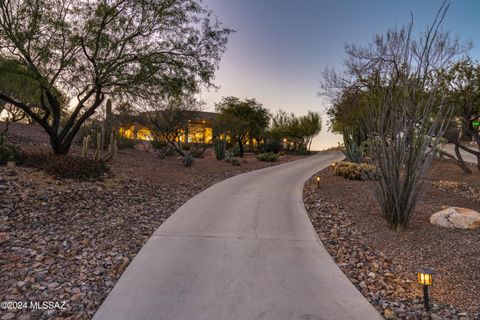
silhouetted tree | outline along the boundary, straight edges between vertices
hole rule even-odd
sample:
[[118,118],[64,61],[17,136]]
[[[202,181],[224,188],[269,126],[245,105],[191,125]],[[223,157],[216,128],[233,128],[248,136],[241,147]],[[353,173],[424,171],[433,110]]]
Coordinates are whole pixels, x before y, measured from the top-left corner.
[[234,141],[238,144],[240,151],[240,157],[243,157],[244,151],[244,144],[246,144],[249,138],[262,136],[265,131],[267,130],[270,119],[270,112],[254,99],[241,100],[235,97],[224,97],[222,101],[216,104],[216,110],[219,114],[215,120],[215,131],[222,132],[228,132]]
[[[23,76],[33,80],[35,84],[35,92],[39,92],[40,104],[34,103],[19,92],[0,90],[0,99],[20,109],[42,126],[49,136],[54,154],[64,154],[68,152],[74,138],[82,124],[101,106],[107,96],[119,96],[123,98],[146,98],[163,95],[167,92],[198,91],[200,85],[210,86],[221,55],[225,48],[231,30],[224,28],[216,21],[212,21],[209,13],[196,0],[0,0],[0,57],[16,64],[16,68],[21,70]],[[62,119],[62,111],[66,106],[63,100],[56,93],[57,88],[72,101],[73,109],[66,118]]]

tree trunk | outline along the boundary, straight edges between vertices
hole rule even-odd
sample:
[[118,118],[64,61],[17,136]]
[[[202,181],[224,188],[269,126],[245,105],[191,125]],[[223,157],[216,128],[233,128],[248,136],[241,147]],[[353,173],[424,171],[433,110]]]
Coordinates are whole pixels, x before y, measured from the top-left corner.
[[[454,161],[465,173],[469,174],[473,173],[472,172],[466,165],[463,159],[460,154],[460,158],[456,158],[456,157],[442,150],[441,149],[440,154],[441,156],[445,156]],[[457,149],[457,147],[454,148]]]
[[241,137],[238,137],[239,150],[239,154],[241,158],[243,158],[244,152],[243,146],[242,139]]
[[50,137],[50,144],[55,155],[65,155],[68,153],[71,146],[71,143],[63,143],[65,142],[59,140],[58,137]]

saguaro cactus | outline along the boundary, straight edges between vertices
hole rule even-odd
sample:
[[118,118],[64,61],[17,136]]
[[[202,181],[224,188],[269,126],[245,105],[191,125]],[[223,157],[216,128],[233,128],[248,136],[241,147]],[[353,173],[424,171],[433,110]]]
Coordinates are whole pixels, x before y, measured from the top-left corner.
[[221,160],[225,158],[225,142],[221,140],[217,140],[215,143],[215,147],[214,145],[216,158],[218,160]]
[[[105,128],[102,128],[101,132],[97,132],[96,149],[93,158],[94,161],[105,162],[115,159],[118,151],[117,141],[114,137],[113,133],[110,134],[110,139],[108,147],[105,152]],[[90,135],[87,135],[83,140],[82,158],[88,158],[88,151],[90,143]]]

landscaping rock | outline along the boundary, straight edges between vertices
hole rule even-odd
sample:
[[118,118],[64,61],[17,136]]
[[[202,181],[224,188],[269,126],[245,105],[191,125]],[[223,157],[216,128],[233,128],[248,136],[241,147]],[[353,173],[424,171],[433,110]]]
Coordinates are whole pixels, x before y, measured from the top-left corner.
[[480,227],[480,213],[476,211],[464,208],[452,207],[434,213],[430,218],[430,222],[435,225],[441,226],[446,228],[469,229],[475,229]]
[[[349,279],[372,305],[383,315],[385,319],[428,320],[450,319],[454,320],[467,319],[480,320],[480,312],[474,310],[475,314],[461,311],[458,307],[448,304],[439,304],[434,295],[431,312],[425,311],[423,304],[421,287],[416,283],[414,273],[395,263],[385,253],[365,244],[363,233],[357,230],[355,224],[344,211],[341,205],[322,198],[322,193],[318,191],[315,180],[311,179],[304,187],[304,203],[313,225],[324,246],[340,268]],[[326,170],[315,175],[332,174]]]
[[4,233],[0,233],[0,244],[9,240],[10,238],[8,234]]
[[190,198],[212,185],[241,172],[254,169],[243,165],[242,170],[211,173],[198,173],[193,179],[157,184],[144,178],[110,178],[96,182],[90,181],[56,180],[37,170],[21,167],[16,167],[17,175],[12,177],[8,168],[0,166],[0,301],[67,301],[66,310],[20,310],[16,312],[0,313],[0,319],[90,319],[107,296],[122,273],[154,231],[174,212]]

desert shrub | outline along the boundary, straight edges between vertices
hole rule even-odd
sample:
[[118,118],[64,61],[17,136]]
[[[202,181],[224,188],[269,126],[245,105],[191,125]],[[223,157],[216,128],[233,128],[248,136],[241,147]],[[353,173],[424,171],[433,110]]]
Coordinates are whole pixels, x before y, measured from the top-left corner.
[[192,149],[192,145],[189,143],[186,143],[182,144],[182,150],[186,151],[190,151]]
[[193,158],[203,158],[204,154],[209,147],[211,146],[210,144],[202,143],[196,143],[191,147],[190,151],[190,155],[191,154]]
[[229,162],[234,166],[240,166],[241,164],[239,160],[235,158],[231,158]]
[[121,149],[134,148],[136,144],[135,140],[124,137],[119,135],[117,138],[117,143],[118,149]]
[[236,145],[226,151],[229,152],[233,157],[237,157],[240,156],[240,149],[238,145]]
[[360,164],[346,161],[342,161],[337,163],[334,170],[335,174],[351,180],[376,180],[377,178],[375,167],[364,163]]
[[182,161],[185,167],[191,167],[191,166],[193,163],[193,159],[192,155],[187,155],[183,157]]
[[82,180],[93,180],[101,178],[104,174],[109,172],[109,167],[105,162],[101,162],[72,155],[65,155],[59,156],[49,152],[41,151],[32,151],[28,152],[22,152],[19,157],[21,163],[25,166],[36,168],[46,172],[57,178],[75,179]]
[[164,149],[167,145],[167,143],[163,141],[160,141],[156,139],[155,139],[151,141],[151,144],[152,148],[157,149]]
[[311,151],[304,147],[300,148],[297,152],[298,155],[310,155],[311,153]]
[[151,142],[151,146],[156,150],[157,150],[160,156],[160,157],[173,156],[175,153],[175,151],[167,142],[155,139],[152,141]]
[[191,152],[191,156],[194,158],[203,158],[204,152],[206,151],[200,150],[194,150]]
[[259,146],[259,150],[262,152],[270,152],[277,153],[281,152],[283,148],[281,142],[275,140],[271,140]]
[[19,147],[13,144],[8,143],[6,138],[4,135],[0,135],[0,164],[4,164],[8,161],[14,161],[18,159],[19,153]]
[[278,161],[278,154],[271,152],[267,152],[265,153],[259,154],[256,158],[260,161],[270,162],[274,162]]

